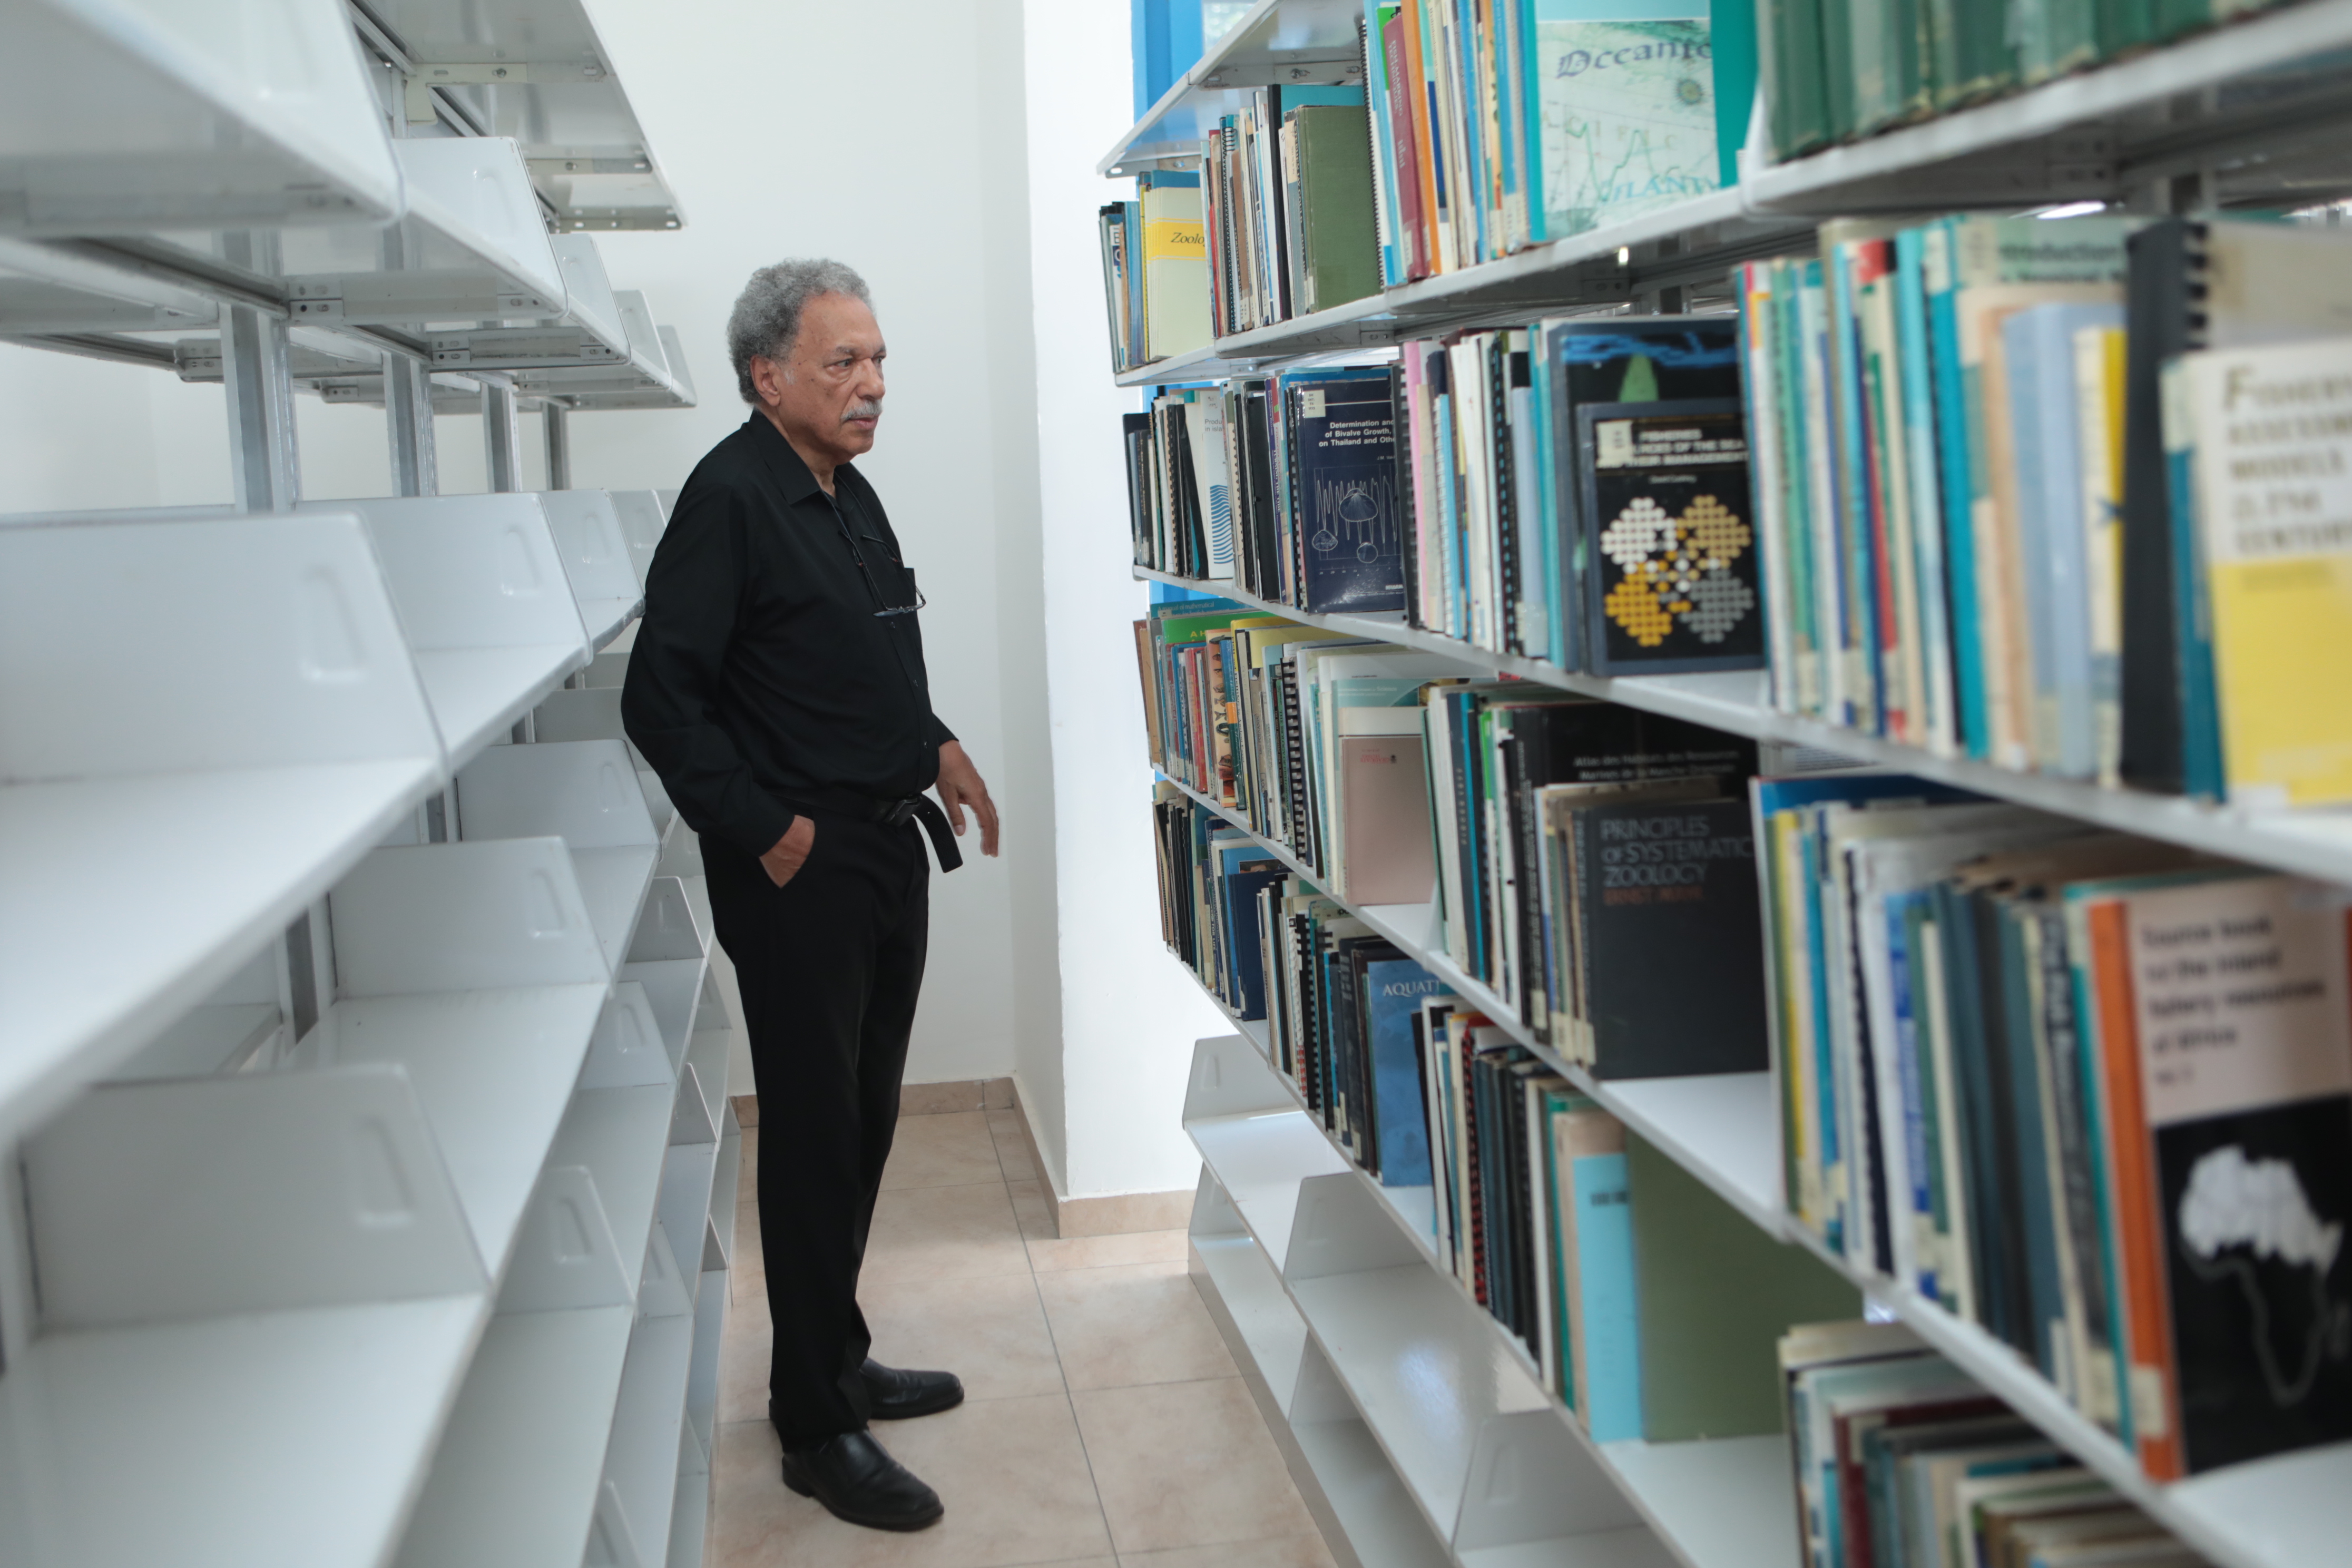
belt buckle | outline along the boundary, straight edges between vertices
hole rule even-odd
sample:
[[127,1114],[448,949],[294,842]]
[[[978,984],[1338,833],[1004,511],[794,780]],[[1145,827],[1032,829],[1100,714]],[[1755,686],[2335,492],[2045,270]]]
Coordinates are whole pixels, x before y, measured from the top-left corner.
[[883,825],[893,827],[903,825],[913,818],[920,804],[919,797],[909,797],[890,802]]

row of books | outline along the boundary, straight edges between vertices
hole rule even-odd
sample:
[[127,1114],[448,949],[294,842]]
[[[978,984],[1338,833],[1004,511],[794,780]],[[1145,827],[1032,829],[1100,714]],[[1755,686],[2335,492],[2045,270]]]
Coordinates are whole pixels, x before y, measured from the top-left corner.
[[2352,799],[2352,705],[2308,690],[2301,673],[2352,657],[2352,501],[2326,478],[2352,458],[2352,246],[2336,230],[2283,222],[1962,217],[1911,225],[1843,220],[1822,226],[1819,255],[1745,264],[1738,272],[1775,700],[1783,710],[2010,767],[2264,805]]
[[1246,593],[1317,613],[1377,613],[1397,609],[1404,593],[1396,458],[1397,387],[1391,366],[1300,370],[1161,392],[1146,414],[1124,416],[1131,523],[1137,563],[1181,576],[1236,584]]
[[2019,0],[2006,6],[1952,0],[1897,5],[1883,0],[1775,0],[1764,7],[1760,72],[1774,162],[1976,103],[2283,3],[2279,0],[2132,0],[2120,4],[2077,4],[2065,0]]
[[1475,7],[1439,0],[1366,1],[1364,79],[1370,92],[1382,278],[1391,285],[1454,270],[1703,195],[1735,180],[1756,83],[1756,8],[1747,0],[1717,0],[1663,7],[1618,0],[1513,0]]
[[1607,675],[1760,668],[1766,656],[1762,563],[1752,517],[1738,321],[1725,316],[1570,319],[1404,344],[1393,364],[1303,371],[1162,392],[1150,413],[1127,416],[1130,506],[1138,563],[1213,583],[1229,579],[1255,596],[1315,613],[1404,613],[1409,624],[1486,648]]
[[[1237,1016],[1265,1018],[1270,1058],[1341,1152],[1387,1187],[1427,1193],[1428,1239],[1439,1262],[1528,1349],[1544,1381],[1601,1440],[1738,1436],[1780,1428],[1769,1345],[1790,1323],[1853,1310],[1853,1290],[1804,1253],[1777,1244],[1617,1121],[1415,962],[1199,805],[1165,784],[1157,804],[1164,934],[1171,948]],[[1690,1272],[1683,1248],[1695,1244],[1743,1280],[1734,1301]]]
[[1430,900],[1433,877],[1420,693],[1427,684],[1453,679],[1449,662],[1441,657],[1305,626],[1226,601],[1193,601],[1160,605],[1135,628],[1153,765],[1286,847],[1342,895],[1366,904],[1421,904]]
[[1843,1321],[1800,1325],[1780,1339],[1779,1350],[1806,1568],[2197,1568],[2204,1560],[1898,1323]]
[[1382,287],[1369,121],[1362,87],[1271,86],[1245,91],[1241,107],[1210,130],[1201,147],[1213,331],[1220,337],[1333,307],[1376,292]]
[[1513,681],[1430,687],[1422,697],[1435,843],[1437,910],[1448,959],[1498,995],[1538,1041],[1604,1079],[1761,1070],[1767,1058],[1754,855],[1744,787],[1758,760],[1754,743],[1682,721]]
[[1853,1268],[1895,1280],[2006,1342],[2161,1479],[2352,1436],[2352,1281],[2338,1258],[2352,1193],[2352,1010],[2345,901],[2337,889],[2247,869],[1898,775],[1850,773],[1755,784],[1790,1210]]
[[1154,170],[1139,177],[1136,200],[1109,203],[1098,212],[1098,237],[1112,363],[1115,374],[1207,345],[1210,333],[1207,247],[1198,173]]

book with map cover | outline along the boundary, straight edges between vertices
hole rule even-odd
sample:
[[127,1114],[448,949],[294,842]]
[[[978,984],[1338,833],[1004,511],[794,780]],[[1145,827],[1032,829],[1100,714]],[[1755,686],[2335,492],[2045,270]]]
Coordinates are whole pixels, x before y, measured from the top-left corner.
[[1530,142],[1536,149],[1544,237],[1557,239],[1654,210],[1718,188],[1720,166],[1716,121],[1715,71],[1706,0],[1536,0]]
[[2328,889],[2281,875],[2152,889],[2126,895],[2131,1024],[2137,1036],[2169,1335],[2172,1410],[2146,1414],[2178,1433],[2180,1468],[2189,1473],[2352,1436],[2352,1266],[2343,1256],[2347,1215],[2352,1215],[2352,999],[2347,999],[2347,911]]

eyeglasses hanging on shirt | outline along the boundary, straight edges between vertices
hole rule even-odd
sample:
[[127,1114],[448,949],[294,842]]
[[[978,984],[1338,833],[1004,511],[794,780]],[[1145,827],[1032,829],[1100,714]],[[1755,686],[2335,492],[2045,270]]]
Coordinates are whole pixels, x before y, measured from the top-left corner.
[[[886,542],[878,536],[868,532],[864,535],[869,542],[881,545],[892,562],[905,575],[915,595],[915,602],[908,605],[877,608],[872,612],[876,618],[887,618],[915,614],[927,605],[927,601],[915,581],[914,574]],[[832,499],[838,526],[873,599],[877,605],[885,605],[885,599],[865,559],[856,536],[851,531],[845,513],[837,498]]]

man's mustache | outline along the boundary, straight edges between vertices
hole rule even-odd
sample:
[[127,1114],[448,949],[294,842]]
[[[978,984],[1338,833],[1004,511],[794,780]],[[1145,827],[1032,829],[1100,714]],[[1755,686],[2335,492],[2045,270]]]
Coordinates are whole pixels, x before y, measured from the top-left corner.
[[877,398],[858,403],[845,413],[843,419],[845,423],[861,419],[878,419],[882,412],[882,402]]

